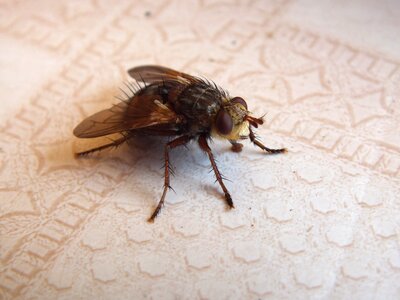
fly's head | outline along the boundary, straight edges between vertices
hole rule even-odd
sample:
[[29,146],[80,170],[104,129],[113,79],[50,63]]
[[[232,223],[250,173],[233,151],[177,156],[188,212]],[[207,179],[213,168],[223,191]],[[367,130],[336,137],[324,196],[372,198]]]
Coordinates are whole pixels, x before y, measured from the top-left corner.
[[224,102],[220,109],[216,115],[214,122],[213,131],[213,135],[214,135],[233,141],[244,139],[248,138],[250,133],[249,126],[257,127],[262,124],[263,124],[263,120],[261,118],[257,118],[250,116],[246,102],[243,98],[239,97],[234,97]]

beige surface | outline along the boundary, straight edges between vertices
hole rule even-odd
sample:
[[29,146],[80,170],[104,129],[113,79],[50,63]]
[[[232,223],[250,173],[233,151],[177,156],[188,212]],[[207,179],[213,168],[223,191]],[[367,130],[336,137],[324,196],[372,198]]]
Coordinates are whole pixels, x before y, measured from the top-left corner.
[[[398,1],[277,1],[58,1],[0,1],[0,299],[198,299],[267,299],[271,298],[354,299],[400,299],[400,190],[399,186],[400,160],[400,6]],[[221,170],[233,182],[226,182],[236,205],[236,210],[227,212],[220,191],[209,171],[209,162],[194,143],[187,149],[173,150],[171,157],[177,175],[171,179],[175,192],[168,193],[167,204],[153,225],[145,221],[158,201],[162,188],[162,144],[157,140],[138,139],[131,145],[84,160],[75,160],[72,152],[90,145],[71,136],[73,127],[86,116],[113,103],[126,76],[126,69],[145,63],[156,63],[209,77],[235,95],[243,95],[256,115],[266,114],[267,124],[257,131],[269,147],[287,146],[288,155],[267,157],[248,143],[241,154],[230,153],[228,144],[217,141],[212,145]]]

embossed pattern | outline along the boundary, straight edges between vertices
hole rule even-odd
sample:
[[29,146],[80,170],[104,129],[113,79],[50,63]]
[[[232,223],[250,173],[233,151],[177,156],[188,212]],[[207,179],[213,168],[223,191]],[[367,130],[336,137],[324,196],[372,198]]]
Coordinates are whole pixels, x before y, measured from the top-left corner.
[[[355,36],[353,44],[321,28],[309,29],[292,16],[300,5],[311,5],[305,1],[173,1],[56,1],[42,0],[24,2],[0,1],[0,64],[0,92],[2,97],[0,135],[0,299],[264,299],[269,298],[400,299],[400,184],[400,57],[390,57],[379,49],[362,46],[362,40]],[[266,124],[257,132],[269,147],[287,146],[287,155],[266,156],[248,143],[240,154],[229,152],[230,144],[217,141],[212,144],[220,169],[232,182],[226,182],[237,208],[227,211],[220,189],[209,172],[209,161],[194,143],[170,153],[176,174],[171,183],[175,191],[167,195],[167,203],[153,225],[146,222],[160,197],[162,186],[162,143],[157,139],[138,138],[116,150],[79,160],[72,157],[75,151],[99,144],[103,140],[81,141],[72,137],[72,129],[83,118],[116,102],[119,87],[127,80],[126,69],[144,63],[160,64],[213,79],[232,94],[244,97],[256,115],[266,114]]]

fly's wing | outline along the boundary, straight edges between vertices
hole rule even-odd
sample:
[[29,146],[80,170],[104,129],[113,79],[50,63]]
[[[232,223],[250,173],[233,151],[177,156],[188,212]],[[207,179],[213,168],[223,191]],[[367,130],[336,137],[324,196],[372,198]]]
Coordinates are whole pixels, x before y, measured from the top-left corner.
[[136,93],[129,101],[120,103],[108,109],[99,112],[89,117],[80,123],[74,130],[74,135],[81,138],[92,138],[130,130],[162,125],[168,125],[163,127],[174,130],[175,126],[180,122],[180,117],[166,104],[162,104],[163,100],[158,93],[157,83],[162,83],[169,87],[169,91],[172,96],[181,92],[185,86],[192,83],[199,82],[198,78],[164,67],[152,65],[131,68],[128,72],[130,76],[139,81],[151,84]]
[[180,119],[176,113],[166,105],[162,103],[159,95],[153,94],[145,94],[143,95],[134,95],[129,101],[120,103],[112,107],[112,108],[101,111],[83,120],[73,131],[74,135],[80,138],[91,138],[103,136],[115,133],[119,133],[131,130],[149,127],[157,125],[166,124],[175,125],[179,123]]
[[131,77],[140,82],[149,83],[153,83],[167,81],[176,81],[185,84],[194,83],[199,81],[199,79],[193,76],[161,66],[151,65],[144,65],[146,66],[141,66],[130,69],[128,72]]
[[76,137],[83,138],[90,138],[97,137],[128,130],[128,126],[124,122],[124,115],[126,110],[127,104],[122,102],[110,108],[103,110],[85,119],[73,129],[73,133]]

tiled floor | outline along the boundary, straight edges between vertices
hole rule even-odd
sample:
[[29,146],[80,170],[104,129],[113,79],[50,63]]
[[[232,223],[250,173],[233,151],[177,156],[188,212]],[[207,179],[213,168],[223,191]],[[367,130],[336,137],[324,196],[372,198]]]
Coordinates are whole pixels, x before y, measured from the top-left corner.
[[[42,0],[20,2],[0,1],[0,188],[0,299],[269,299],[400,299],[400,187],[400,38],[398,34],[400,6],[397,1],[339,1],[138,1],[59,1]],[[148,63],[163,65],[212,79],[232,94],[244,97],[255,115],[265,115],[266,124],[256,131],[267,146],[274,147],[286,146],[289,151],[286,155],[266,156],[248,143],[240,154],[230,152],[229,143],[216,140],[211,145],[237,208],[227,211],[219,185],[215,184],[208,160],[195,143],[170,153],[175,172],[166,204],[153,225],[145,222],[161,196],[163,180],[163,143],[167,140],[138,138],[129,145],[84,159],[75,159],[73,153],[105,141],[81,141],[72,136],[72,129],[85,117],[118,101],[114,97],[127,79],[126,69]]]

